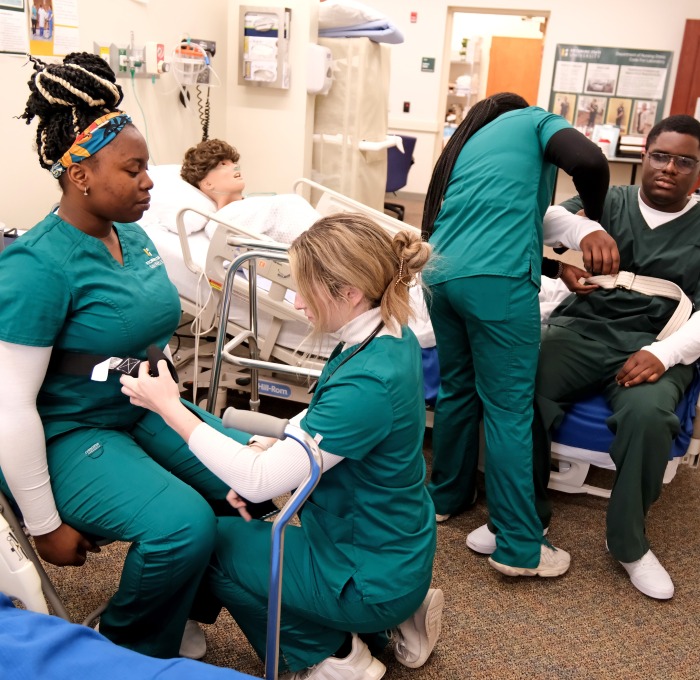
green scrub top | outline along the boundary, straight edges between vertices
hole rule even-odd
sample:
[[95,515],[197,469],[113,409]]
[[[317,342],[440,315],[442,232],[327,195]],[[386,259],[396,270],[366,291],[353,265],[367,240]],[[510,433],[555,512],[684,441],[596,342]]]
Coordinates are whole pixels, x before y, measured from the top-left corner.
[[[695,206],[680,216],[653,229],[648,226],[639,208],[639,186],[614,186],[609,188],[600,223],[616,241],[620,254],[620,270],[672,281],[682,288],[694,303],[695,309],[700,308],[700,228],[700,204]],[[632,353],[653,342],[677,307],[677,301],[659,296],[650,296],[622,289],[599,289],[585,296],[571,296],[561,303],[550,316],[549,324],[567,327],[585,337],[599,341],[615,349]],[[573,214],[582,208],[581,200],[578,196],[561,204]]]
[[425,272],[424,277],[429,284],[437,284],[456,278],[479,275],[494,275],[508,277],[520,277],[528,273],[539,289],[543,246],[542,224],[544,214],[551,200],[557,167],[544,160],[544,151],[553,134],[571,125],[563,118],[537,107],[529,107],[503,114],[474,134],[462,148],[451,174],[430,242],[438,256],[430,270]]
[[[102,242],[70,225],[52,213],[0,254],[0,341],[67,351],[144,359],[149,344],[165,347],[180,320],[180,307],[178,295],[153,244],[141,227],[135,224],[114,224],[120,240],[124,262],[123,266],[116,261]],[[143,414],[143,410],[131,405],[120,389],[119,376],[111,373],[106,382],[94,382],[87,376],[60,375],[49,371],[40,390],[37,403],[47,439],[80,426],[127,427]]]
[[424,484],[425,466],[422,450],[425,423],[420,346],[412,331],[403,327],[401,339],[388,335],[375,338],[362,350],[346,362],[342,363],[358,346],[352,346],[330,359],[323,371],[307,413],[300,425],[313,437],[320,436],[319,447],[346,459],[322,475],[320,482],[302,511],[302,527],[312,548],[311,560],[338,596],[351,578],[365,602],[385,602],[402,596],[430,580],[436,544],[434,507]]

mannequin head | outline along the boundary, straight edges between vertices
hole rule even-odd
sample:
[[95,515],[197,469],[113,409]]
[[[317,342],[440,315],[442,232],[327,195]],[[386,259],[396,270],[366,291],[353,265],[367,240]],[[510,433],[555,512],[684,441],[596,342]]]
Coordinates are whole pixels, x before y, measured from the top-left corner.
[[236,149],[224,141],[214,139],[201,142],[188,150],[185,155],[181,170],[181,177],[186,181],[197,188],[214,201],[218,209],[232,202],[243,198],[242,192],[246,188],[238,163],[240,156]]

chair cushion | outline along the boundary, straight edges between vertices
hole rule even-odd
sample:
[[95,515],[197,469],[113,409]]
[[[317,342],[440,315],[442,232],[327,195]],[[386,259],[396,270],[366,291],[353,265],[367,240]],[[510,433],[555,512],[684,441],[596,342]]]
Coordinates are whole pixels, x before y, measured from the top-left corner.
[[[553,441],[569,446],[605,453],[609,452],[614,436],[606,424],[606,420],[613,414],[602,394],[596,396],[577,402],[566,414],[560,426],[553,434]],[[693,419],[700,389],[700,373],[696,370],[694,378],[675,411],[681,423],[681,430],[673,443],[670,458],[681,457],[686,453],[693,430]]]

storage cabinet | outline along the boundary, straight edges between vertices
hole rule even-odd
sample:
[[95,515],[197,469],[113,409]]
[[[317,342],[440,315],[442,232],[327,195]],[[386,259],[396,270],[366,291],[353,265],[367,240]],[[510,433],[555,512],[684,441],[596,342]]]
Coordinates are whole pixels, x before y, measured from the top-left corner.
[[469,39],[464,55],[453,54],[450,62],[449,69],[447,99],[445,105],[445,111],[444,142],[448,139],[459,124],[471,106],[478,100],[481,70],[481,38]]

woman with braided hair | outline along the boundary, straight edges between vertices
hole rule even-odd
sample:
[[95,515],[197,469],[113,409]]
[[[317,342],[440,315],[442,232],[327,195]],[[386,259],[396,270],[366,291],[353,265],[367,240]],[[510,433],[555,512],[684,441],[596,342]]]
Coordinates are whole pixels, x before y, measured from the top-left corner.
[[[540,334],[538,294],[542,262],[544,213],[552,197],[557,166],[571,175],[584,204],[586,216],[592,220],[600,218],[609,178],[607,162],[600,150],[559,116],[531,106],[515,93],[499,93],[477,103],[454,133],[436,164],[426,197],[422,229],[437,253],[437,264],[424,277],[431,289],[429,310],[437,341],[441,380],[435,411],[432,472],[429,487],[439,522],[468,508],[474,501],[479,442],[479,421],[483,411],[487,503],[491,522],[470,534],[466,544],[479,552],[493,553],[489,564],[506,575],[558,576],[568,571],[569,553],[552,548],[545,539],[535,508],[532,461],[531,423]],[[613,240],[597,227],[579,242],[587,266],[598,271],[611,271]]]
[[[425,422],[420,346],[406,322],[411,314],[408,289],[429,258],[430,248],[418,235],[400,231],[394,238],[363,215],[345,214],[325,216],[296,238],[289,249],[292,275],[297,285],[296,308],[304,311],[315,332],[333,333],[339,340],[315,386],[309,407],[295,419],[322,449],[323,475],[300,513],[301,526],[286,528],[280,647],[280,671],[290,671],[285,680],[377,680],[385,674],[385,666],[371,654],[388,642],[382,631],[393,629],[394,656],[403,665],[416,669],[426,661],[439,637],[444,593],[430,587],[436,542],[435,511],[424,485],[425,469],[422,447]],[[308,459],[299,446],[290,441],[255,437],[247,447],[239,445],[196,419],[180,402],[176,385],[164,369],[154,378],[143,368],[138,378],[122,376],[123,390],[135,404],[153,409],[188,442],[193,452],[214,472],[232,486],[232,501],[239,505],[238,494],[260,501],[297,489],[308,472]],[[270,555],[270,523],[222,517],[208,582],[219,601],[226,606],[260,656],[264,656]]]
[[[0,263],[0,384],[13,387],[0,392],[0,486],[16,500],[41,557],[56,565],[82,565],[98,538],[131,542],[118,589],[101,617],[100,632],[118,644],[156,657],[203,656],[205,649],[202,631],[190,624],[187,639],[182,638],[198,584],[209,561],[216,534],[215,507],[233,512],[225,497],[229,489],[190,454],[185,442],[156,415],[130,404],[120,391],[119,374],[145,359],[149,345],[165,348],[180,319],[179,297],[152,242],[136,223],[149,205],[148,147],[126,113],[117,108],[123,96],[109,65],[97,55],[77,52],[50,66],[34,58],[29,97],[22,117],[28,124],[37,119],[36,144],[40,165],[54,175],[62,191],[59,207],[4,251]],[[200,414],[218,427],[212,415]]]

